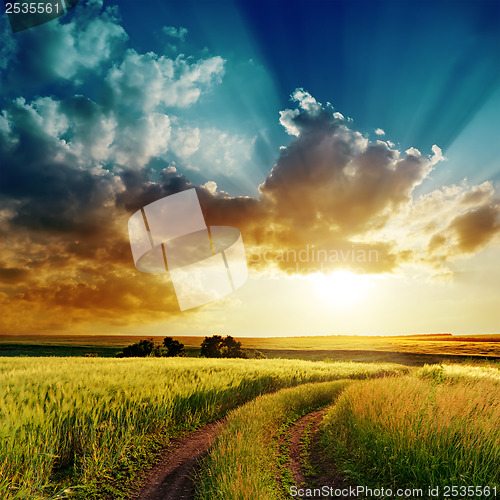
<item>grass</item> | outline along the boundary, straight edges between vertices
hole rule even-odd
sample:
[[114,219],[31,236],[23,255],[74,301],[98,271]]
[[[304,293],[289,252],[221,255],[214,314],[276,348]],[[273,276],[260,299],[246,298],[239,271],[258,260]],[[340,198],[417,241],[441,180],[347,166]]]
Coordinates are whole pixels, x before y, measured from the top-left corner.
[[0,356],[5,357],[19,357],[23,356],[34,357],[44,357],[55,356],[59,357],[80,356],[85,356],[91,354],[98,357],[115,357],[121,350],[121,348],[113,347],[107,347],[95,346],[89,347],[74,345],[61,345],[39,344],[0,343]]
[[[196,499],[201,500],[214,500],[218,499],[231,500],[267,500],[287,498],[285,491],[292,481],[281,452],[278,437],[298,418],[307,412],[331,402],[351,381],[344,378],[358,379],[368,377],[377,377],[407,373],[407,368],[394,365],[354,365],[373,367],[371,373],[349,372],[343,368],[337,372],[338,378],[345,379],[334,382],[309,384],[282,390],[275,394],[262,396],[235,410],[228,416],[226,426],[217,439],[215,445],[204,462],[197,481]],[[277,479],[280,474],[284,479],[284,489]]]
[[318,471],[315,467],[311,461],[311,457],[312,439],[311,441],[312,433],[312,426],[313,422],[311,420],[305,428],[300,440],[300,460],[303,471],[305,476],[309,478],[313,478],[318,475]]
[[41,358],[0,358],[0,496],[1,500],[19,499],[78,498],[123,498],[139,467],[152,458],[151,454],[165,445],[171,437],[217,419],[259,395],[310,382],[320,382],[347,377],[361,379],[402,370],[394,365],[377,365],[277,360],[216,360],[192,358],[103,359],[95,358]]
[[326,415],[321,427],[323,447],[339,465],[339,470],[354,484],[362,484],[372,487],[418,487],[426,489],[430,486],[500,486],[500,374],[498,368],[488,367],[458,366],[425,367],[408,376],[367,381],[348,387]]
[[229,415],[226,427],[217,439],[215,445],[204,462],[196,484],[197,488],[195,499],[200,500],[214,500],[218,499],[231,500],[279,500],[287,498],[278,481],[276,472],[277,468],[278,444],[276,438],[279,429],[284,427],[309,410],[328,403],[345,388],[349,382],[344,380],[334,382],[309,384],[294,388],[282,390],[276,394],[260,397],[235,411]]

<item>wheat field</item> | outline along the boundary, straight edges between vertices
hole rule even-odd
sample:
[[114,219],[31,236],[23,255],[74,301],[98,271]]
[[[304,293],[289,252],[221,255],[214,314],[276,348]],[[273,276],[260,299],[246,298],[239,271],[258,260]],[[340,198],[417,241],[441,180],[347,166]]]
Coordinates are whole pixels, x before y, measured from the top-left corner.
[[32,499],[63,498],[66,493],[89,499],[92,488],[98,489],[121,473],[125,478],[136,465],[144,462],[151,451],[165,445],[170,438],[214,420],[259,395],[308,382],[320,382],[349,377],[360,379],[404,370],[393,365],[374,365],[350,363],[330,363],[282,360],[222,360],[191,358],[104,359],[92,358],[0,358],[0,499]]
[[353,483],[390,487],[413,486],[417,487],[474,486],[500,487],[500,372],[498,368],[461,365],[427,366],[417,370],[408,376],[367,381],[349,386],[326,415],[322,424],[323,442],[326,452],[332,456]]

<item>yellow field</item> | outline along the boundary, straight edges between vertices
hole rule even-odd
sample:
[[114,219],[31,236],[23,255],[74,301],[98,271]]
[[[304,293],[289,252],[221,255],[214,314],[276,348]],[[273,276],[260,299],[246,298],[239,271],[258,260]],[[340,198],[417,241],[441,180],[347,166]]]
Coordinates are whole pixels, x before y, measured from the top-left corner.
[[500,356],[500,336],[496,335],[459,337],[455,336],[436,336],[426,335],[424,336],[393,337],[353,336],[325,336],[303,337],[246,339],[240,339],[244,347],[260,349],[271,349],[308,350],[312,351],[323,350],[362,350],[430,354]]

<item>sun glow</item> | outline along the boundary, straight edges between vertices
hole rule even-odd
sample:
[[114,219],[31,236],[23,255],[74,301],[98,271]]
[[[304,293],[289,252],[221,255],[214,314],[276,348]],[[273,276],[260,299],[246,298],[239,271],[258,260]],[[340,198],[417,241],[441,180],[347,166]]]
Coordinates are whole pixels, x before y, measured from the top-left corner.
[[342,270],[338,270],[330,274],[322,274],[318,273],[310,276],[314,289],[319,297],[330,304],[342,306],[348,306],[357,303],[365,297],[367,293],[374,285],[370,277]]

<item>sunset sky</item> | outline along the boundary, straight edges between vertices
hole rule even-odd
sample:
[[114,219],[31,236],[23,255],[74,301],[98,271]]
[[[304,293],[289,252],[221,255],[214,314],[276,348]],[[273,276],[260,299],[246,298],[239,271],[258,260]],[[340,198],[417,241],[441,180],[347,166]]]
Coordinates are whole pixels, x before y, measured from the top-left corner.
[[[0,15],[0,334],[104,334],[276,336],[287,335],[436,333],[500,333],[500,3],[496,1],[260,1],[197,1],[107,2],[84,0],[65,16],[30,30],[12,33],[6,14]],[[127,222],[133,213],[153,201],[195,186],[207,224],[234,226],[241,232],[249,266],[249,280],[236,292],[210,304],[181,312],[169,275],[139,273],[133,264]]]

